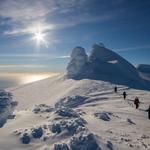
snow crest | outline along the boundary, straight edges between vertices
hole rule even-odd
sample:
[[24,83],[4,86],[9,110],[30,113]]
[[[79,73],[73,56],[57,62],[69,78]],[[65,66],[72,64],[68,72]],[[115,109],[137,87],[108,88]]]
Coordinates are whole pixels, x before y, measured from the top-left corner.
[[67,72],[68,77],[72,78],[73,77],[78,76],[82,71],[86,65],[88,57],[86,53],[85,52],[84,48],[80,47],[75,47],[77,48],[74,48],[71,55],[71,59],[69,65],[68,63]]
[[84,48],[80,47],[78,47],[74,48],[71,55],[71,59],[67,67],[67,71],[66,74],[67,78],[76,79],[84,79],[88,78],[89,79],[93,79],[107,81],[117,84],[127,85],[128,86],[136,88],[141,87],[145,87],[145,84],[143,80],[140,76],[138,70],[130,63],[122,57],[121,56],[105,47],[102,43],[98,44],[94,44],[92,48],[91,55],[90,53],[89,58],[85,52]]

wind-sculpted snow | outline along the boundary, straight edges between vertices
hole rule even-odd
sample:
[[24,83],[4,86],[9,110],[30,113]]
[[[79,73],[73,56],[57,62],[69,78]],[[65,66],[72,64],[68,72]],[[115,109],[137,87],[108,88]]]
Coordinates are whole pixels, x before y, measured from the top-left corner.
[[73,111],[74,110],[66,107],[63,108],[58,108],[55,113],[59,115],[59,116],[66,117],[72,117],[76,118],[80,116],[79,115],[77,112]]
[[129,118],[127,118],[127,122],[131,125],[135,125],[135,123]]
[[106,112],[101,112],[99,113],[95,113],[95,116],[99,118],[100,119],[104,120],[105,121],[110,121],[111,119],[109,115],[111,114]]
[[85,101],[88,97],[76,95],[74,96],[70,96],[60,99],[55,105],[56,108],[63,107],[70,107],[71,108],[76,107],[80,105],[84,104]]
[[101,149],[97,143],[95,135],[91,133],[85,132],[83,133],[82,133],[73,137],[70,141],[71,142],[67,145],[66,143],[60,144],[55,144],[54,146],[54,150],[101,150]]
[[34,127],[30,129],[26,129],[21,131],[17,131],[17,130],[14,132],[16,135],[20,135],[20,140],[22,144],[29,144],[31,142],[32,138],[37,139],[39,139],[43,136],[44,132],[43,134],[44,131],[42,127],[40,126],[38,127]]
[[32,134],[33,138],[41,138],[43,134],[43,130],[42,127],[37,127],[39,128],[36,128],[32,130]]
[[119,118],[119,116],[117,115],[115,115],[111,112],[101,111],[103,112],[100,112],[94,113],[94,116],[102,120],[107,121],[111,121],[112,118]]
[[[90,133],[86,127],[86,121],[78,115],[68,115],[70,112],[70,111],[74,114],[78,114],[74,111],[72,110],[67,108],[63,109],[62,107],[62,111],[59,110],[59,111],[57,109],[56,114],[57,114],[66,118],[67,117],[71,117],[67,119],[65,119],[61,118],[61,120],[53,121],[56,123],[52,124],[52,132],[55,133],[59,134],[65,132],[65,130],[68,134],[73,136],[69,143],[70,144],[63,143],[65,144],[55,144],[54,146],[54,150],[56,149],[57,150],[60,148],[60,150],[63,150],[63,147],[65,147],[70,150],[100,150],[98,143],[97,145],[96,136],[95,138],[94,134]],[[67,115],[60,113],[61,112],[65,112],[64,111],[64,109]]]
[[53,108],[52,107],[45,104],[38,104],[40,105],[35,105],[34,109],[33,110],[34,113],[40,113],[51,112],[55,109]]
[[[30,144],[34,141],[35,143],[38,139],[38,142],[48,142],[55,138],[65,137],[67,139],[66,143],[58,143],[58,139],[57,141],[52,147],[53,150],[101,150],[101,149],[94,134],[90,132],[86,126],[87,122],[74,110],[70,108],[60,108],[50,112],[45,111],[46,115],[48,112],[51,116],[53,113],[53,117],[48,120],[43,124],[39,126],[34,126],[29,128],[23,129],[21,129],[14,131],[14,134],[19,137],[21,143],[24,144]],[[35,114],[37,115],[45,113],[43,111],[41,112],[39,111],[39,112]],[[45,105],[46,108],[49,107]],[[107,144],[104,145],[107,147]]]
[[31,140],[29,135],[27,134],[29,133],[23,133],[21,137],[20,138],[21,142],[24,144],[29,144]]
[[70,149],[67,144],[63,143],[61,144],[54,144],[54,150],[70,150]]
[[[139,76],[137,71],[135,67],[128,62],[123,58],[116,53],[98,44],[94,44],[93,47],[91,54],[89,57],[89,60],[92,66],[94,73],[94,74],[99,75],[103,74],[107,75],[107,74],[113,77],[114,76],[115,76],[119,77],[120,75],[125,78],[136,80],[139,80]],[[107,63],[111,61],[115,61],[117,63]]]
[[116,84],[120,84],[125,85],[136,88],[146,89],[150,89],[150,82],[149,84],[144,81],[140,76],[138,70],[130,63],[122,57],[116,53],[108,49],[102,44],[98,44],[94,44],[92,48],[91,55],[90,53],[89,57],[87,56],[84,49],[80,47],[74,48],[71,55],[71,59],[70,62],[67,67],[67,72],[66,74],[67,78],[78,79],[87,79],[85,78],[100,80],[108,81]]
[[60,109],[55,109],[57,110],[53,113],[56,114],[55,120],[54,118],[53,120],[51,131],[54,133],[60,133],[66,130],[68,133],[68,134],[72,135],[77,134],[77,133],[82,131],[87,130],[85,126],[86,122],[77,112],[70,108],[58,108]]
[[58,134],[63,132],[66,131],[66,133],[70,134],[68,135],[73,135],[85,130],[87,130],[85,127],[86,121],[81,118],[75,118],[73,119],[68,119],[68,120],[66,119],[58,121],[52,124],[51,130],[53,133],[57,133]]
[[84,48],[80,47],[75,47],[77,48],[74,48],[71,55],[71,59],[70,62],[67,67],[67,74],[69,78],[72,78],[81,74],[85,67],[87,63],[88,58],[85,52]]
[[12,94],[9,92],[4,91],[6,90],[0,90],[0,127],[2,127],[4,125],[8,118],[11,118],[11,115],[13,115],[14,108],[17,104],[17,102],[13,101],[12,98]]
[[101,150],[101,149],[98,144],[97,145],[96,139],[94,135],[95,134],[89,133],[81,133],[81,134],[72,138],[70,142],[70,146],[72,150]]
[[[54,113],[54,117],[49,120],[47,120],[47,123],[40,126],[34,127],[27,129],[22,129],[14,131],[14,134],[17,135],[21,135],[20,140],[21,138],[22,143],[25,144],[26,144],[26,140],[26,139],[30,138],[30,140],[27,140],[28,141],[29,141],[33,138],[35,139],[43,137],[45,133],[49,134],[50,132],[54,134],[59,134],[65,131],[70,135],[73,135],[79,133],[79,132],[87,130],[86,126],[85,128],[86,121],[82,118],[80,116],[77,112],[72,109],[68,108],[60,108],[58,109],[54,109],[52,113],[52,111],[50,112],[45,111],[45,114],[46,113],[50,113],[50,114]],[[40,112],[36,113],[37,115],[39,114],[43,114],[44,112],[42,111],[43,112],[38,111]],[[46,104],[45,107],[47,108]],[[24,142],[25,139],[25,143]]]

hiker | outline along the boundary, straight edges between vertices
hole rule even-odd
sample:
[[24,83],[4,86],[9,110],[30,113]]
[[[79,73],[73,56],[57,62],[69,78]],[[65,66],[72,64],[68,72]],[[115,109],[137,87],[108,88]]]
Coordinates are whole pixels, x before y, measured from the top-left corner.
[[140,102],[138,97],[136,97],[134,101],[134,103],[136,107],[137,110],[139,107]]
[[123,95],[123,96],[125,100],[127,95],[125,91],[124,90]]
[[114,92],[117,93],[117,86],[114,87]]
[[146,111],[148,112],[148,119],[150,119],[150,104],[149,107]]

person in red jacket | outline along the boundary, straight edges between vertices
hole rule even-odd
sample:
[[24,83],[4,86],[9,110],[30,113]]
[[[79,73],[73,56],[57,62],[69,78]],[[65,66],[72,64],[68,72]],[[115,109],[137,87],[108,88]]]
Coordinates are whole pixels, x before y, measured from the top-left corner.
[[136,97],[134,101],[134,103],[136,107],[137,110],[139,107],[140,102],[138,97]]

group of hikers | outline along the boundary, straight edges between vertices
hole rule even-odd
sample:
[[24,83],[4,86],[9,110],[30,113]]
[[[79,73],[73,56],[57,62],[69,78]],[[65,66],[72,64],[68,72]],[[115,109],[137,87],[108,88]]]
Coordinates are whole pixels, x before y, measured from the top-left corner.
[[[139,107],[140,102],[138,97],[135,97],[134,102],[134,104],[137,110]],[[149,107],[147,110],[144,111],[148,112],[148,119],[150,119],[150,104]],[[125,91],[122,93],[124,100],[125,100],[127,96],[127,93]],[[114,92],[117,93],[117,86],[114,87]]]

